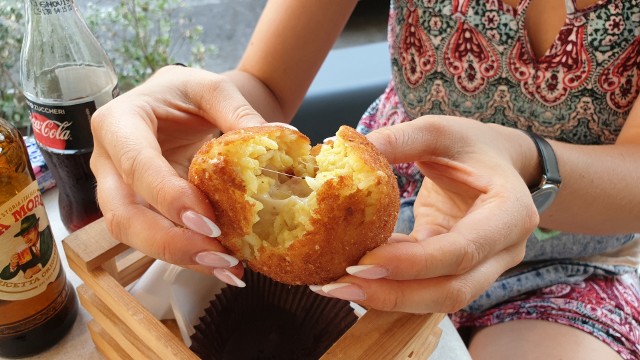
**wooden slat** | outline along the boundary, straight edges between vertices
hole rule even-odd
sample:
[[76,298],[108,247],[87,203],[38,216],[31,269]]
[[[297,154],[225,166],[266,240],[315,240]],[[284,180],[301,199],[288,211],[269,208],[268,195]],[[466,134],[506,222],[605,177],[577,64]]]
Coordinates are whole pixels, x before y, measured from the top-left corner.
[[137,251],[136,250],[122,259],[116,258],[116,264],[118,271],[117,281],[124,287],[126,287],[141,277],[148,269],[156,259],[147,256]]
[[[197,356],[184,345],[180,336],[176,336],[159,321],[152,316],[134,297],[125,290],[122,284],[128,284],[143,274],[154,260],[138,253],[125,253],[129,248],[110,237],[102,218],[66,238],[63,243],[70,266],[86,284],[78,289],[83,306],[97,319],[89,323],[89,329],[96,345],[109,359],[145,359],[154,354],[163,359],[198,360]],[[442,332],[438,326],[445,314],[418,315],[370,310],[325,353],[322,359],[413,359],[427,359],[437,345]],[[110,269],[114,276],[110,275],[103,267]]]
[[436,346],[441,332],[438,326],[445,314],[431,314],[421,315],[393,312],[385,312],[374,310],[370,310],[361,318],[325,353],[321,359],[353,359],[372,360],[379,359],[383,360],[394,359],[426,359],[432,353]]
[[101,265],[106,261],[113,258],[130,247],[113,239],[108,232],[103,218],[101,218],[70,235],[62,241],[66,256],[87,271],[92,270]]
[[113,277],[116,281],[120,282],[119,270],[117,266],[116,259],[117,258],[113,258],[105,261],[101,264],[102,269],[103,269]]
[[83,306],[101,326],[119,346],[121,348],[135,359],[161,359],[161,357],[153,352],[140,338],[140,337],[125,325],[112,310],[107,307],[86,285],[81,285],[77,289],[80,302]]
[[179,326],[176,320],[174,319],[163,319],[165,320],[160,320],[163,325],[168,328],[171,333],[179,339],[182,339],[182,337]]
[[163,359],[183,359],[198,360],[197,356],[192,352],[163,325],[148,312],[142,305],[102,268],[96,268],[89,273],[82,267],[75,263],[74,259],[69,258],[69,265],[85,282],[107,307],[130,329],[135,333],[151,348],[158,354],[163,354]]
[[108,335],[94,319],[88,323],[88,329],[94,343],[100,352],[109,360],[134,360],[134,358],[127,354],[125,350],[120,347],[116,341]]

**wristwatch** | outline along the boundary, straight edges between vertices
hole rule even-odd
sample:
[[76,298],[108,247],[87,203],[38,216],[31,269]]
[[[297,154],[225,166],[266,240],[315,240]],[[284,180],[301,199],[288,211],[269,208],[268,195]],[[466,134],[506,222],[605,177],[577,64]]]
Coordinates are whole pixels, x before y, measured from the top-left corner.
[[524,131],[533,141],[537,149],[541,161],[542,177],[540,183],[535,188],[531,189],[532,197],[539,214],[543,212],[552,204],[556,197],[562,182],[556,156],[552,147],[543,137],[528,131]]

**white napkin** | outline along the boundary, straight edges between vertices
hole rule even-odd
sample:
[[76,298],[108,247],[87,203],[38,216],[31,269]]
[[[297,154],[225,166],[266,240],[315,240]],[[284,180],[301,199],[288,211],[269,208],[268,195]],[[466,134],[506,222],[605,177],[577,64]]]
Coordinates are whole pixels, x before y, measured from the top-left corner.
[[130,292],[153,316],[160,320],[169,319],[175,319],[184,342],[187,346],[191,345],[190,337],[195,331],[194,326],[199,323],[199,317],[204,314],[204,309],[209,306],[209,302],[226,285],[215,277],[202,274],[158,260],[156,260],[137,282],[131,287]]

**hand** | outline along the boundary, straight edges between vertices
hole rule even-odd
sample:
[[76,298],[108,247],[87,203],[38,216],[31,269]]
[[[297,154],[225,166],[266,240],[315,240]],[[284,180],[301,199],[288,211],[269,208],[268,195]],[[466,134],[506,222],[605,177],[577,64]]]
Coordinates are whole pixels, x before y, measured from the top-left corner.
[[33,277],[34,275],[38,274],[41,270],[42,269],[38,266],[34,266],[26,270],[24,274],[25,279],[29,279]]
[[19,255],[16,253],[15,253],[11,255],[10,260],[10,270],[13,271],[18,267],[19,263]]
[[224,281],[240,285],[238,278],[242,276],[242,267],[237,260],[224,253],[224,248],[213,238],[220,235],[211,206],[201,192],[186,180],[189,165],[192,157],[200,146],[220,130],[225,131],[248,126],[261,125],[267,123],[253,109],[231,82],[223,76],[200,70],[175,66],[170,66],[160,70],[145,83],[108,103],[92,116],[92,129],[95,145],[90,165],[96,177],[98,200],[110,233],[118,240],[152,257],[210,274],[215,269],[215,274]]
[[392,163],[415,161],[425,176],[414,206],[415,226],[410,235],[394,234],[388,243],[366,254],[357,265],[346,270],[355,276],[345,276],[335,283],[311,289],[328,295],[358,302],[365,306],[383,310],[419,313],[436,312],[454,312],[467,305],[489,287],[503,272],[519,263],[523,258],[527,239],[538,223],[539,219],[528,188],[517,170],[525,163],[534,147],[527,135],[519,131],[495,125],[483,124],[475,120],[440,116],[427,116],[405,123],[372,132],[368,137]]

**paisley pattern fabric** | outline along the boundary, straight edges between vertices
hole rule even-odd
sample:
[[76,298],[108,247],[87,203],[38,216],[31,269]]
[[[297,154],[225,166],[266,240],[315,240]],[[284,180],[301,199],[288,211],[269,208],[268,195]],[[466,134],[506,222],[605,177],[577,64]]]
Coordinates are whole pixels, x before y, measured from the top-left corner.
[[[360,122],[359,129],[363,134],[380,127],[407,121],[425,114],[439,114],[459,116],[530,130],[549,138],[577,144],[610,144],[614,142],[640,89],[640,0],[602,0],[590,8],[577,10],[572,0],[566,0],[567,18],[554,43],[541,58],[535,58],[524,26],[526,11],[531,0],[522,0],[516,9],[498,0],[392,0],[389,24],[389,38],[393,78],[386,92],[369,109]],[[422,177],[413,164],[395,165],[403,197],[416,196]]]
[[[597,145],[614,143],[640,90],[640,0],[601,0],[591,7],[577,10],[573,0],[565,0],[567,17],[552,46],[539,59],[533,54],[525,27],[526,12],[531,0],[520,0],[516,9],[498,0],[392,0],[388,28],[393,77],[385,92],[371,105],[360,121],[358,130],[365,134],[375,129],[409,121],[422,115],[437,114],[465,117],[535,132],[545,137],[574,144]],[[608,344],[626,358],[639,358],[638,271],[640,260],[640,237],[634,233],[605,236],[538,231],[529,237],[523,263],[502,276],[484,293],[463,310],[451,316],[461,326],[484,326],[517,319],[538,318],[570,325],[592,334]],[[394,165],[402,197],[401,209],[396,231],[409,233],[413,227],[413,203],[424,177],[413,163]],[[619,296],[629,290],[632,296]]]
[[481,314],[460,312],[451,315],[452,321],[457,328],[475,327],[484,327],[515,320],[546,320],[579,329],[593,335],[611,347],[624,359],[633,360],[640,359],[640,283],[637,276],[628,274],[614,277],[595,276],[583,281],[571,284],[558,284],[527,293],[511,302],[499,305]]

